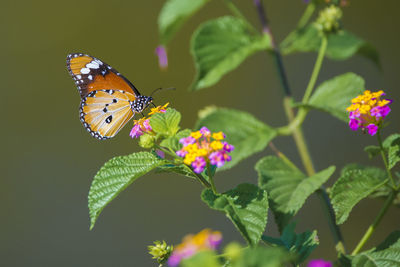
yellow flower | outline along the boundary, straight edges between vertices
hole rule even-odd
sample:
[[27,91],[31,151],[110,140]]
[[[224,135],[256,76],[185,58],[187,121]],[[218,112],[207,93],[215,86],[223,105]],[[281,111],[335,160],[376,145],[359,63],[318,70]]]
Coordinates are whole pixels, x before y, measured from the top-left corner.
[[151,110],[148,114],[148,115],[152,115],[156,113],[161,113],[165,112],[166,109],[169,104],[170,103],[166,103],[166,104],[162,106],[158,106],[154,108],[151,108]]
[[216,140],[223,140],[225,137],[224,133],[220,131],[221,132],[215,133],[212,134],[212,138],[214,138]]
[[197,140],[198,139],[202,137],[202,133],[201,135],[200,131],[195,131],[197,132],[193,132],[192,131],[191,136]]
[[223,146],[222,142],[218,141],[212,141],[210,145],[213,150],[219,150],[223,148]]

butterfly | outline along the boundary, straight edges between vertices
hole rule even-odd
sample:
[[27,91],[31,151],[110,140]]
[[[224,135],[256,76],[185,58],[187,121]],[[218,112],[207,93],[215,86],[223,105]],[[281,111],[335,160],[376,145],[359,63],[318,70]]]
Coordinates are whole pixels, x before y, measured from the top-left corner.
[[74,80],[80,94],[81,99],[80,110],[80,119],[87,131],[94,137],[100,140],[104,140],[114,137],[123,127],[136,113],[140,113],[152,102],[153,98],[141,95],[132,83],[111,66],[100,60],[87,54],[77,53],[67,55],[67,69]]

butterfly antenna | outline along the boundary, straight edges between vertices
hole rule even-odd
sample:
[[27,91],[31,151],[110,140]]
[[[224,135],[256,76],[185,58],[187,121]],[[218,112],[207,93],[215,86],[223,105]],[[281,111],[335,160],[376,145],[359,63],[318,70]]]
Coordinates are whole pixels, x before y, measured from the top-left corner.
[[177,88],[171,87],[169,88],[158,88],[153,91],[150,96],[153,96],[154,93],[163,89],[168,90],[174,90]]

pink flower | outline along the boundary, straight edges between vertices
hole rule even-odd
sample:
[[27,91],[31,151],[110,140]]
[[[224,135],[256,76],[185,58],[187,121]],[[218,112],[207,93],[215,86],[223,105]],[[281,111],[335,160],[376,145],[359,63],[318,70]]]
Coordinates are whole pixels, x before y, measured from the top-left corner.
[[351,130],[355,131],[361,128],[363,132],[367,132],[372,136],[376,134],[380,127],[382,127],[383,121],[388,114],[391,110],[388,105],[392,103],[392,100],[388,99],[384,99],[385,94],[382,90],[377,92],[373,92],[366,90],[363,94],[356,97],[351,100],[352,104],[346,109],[349,113],[349,126]]
[[168,66],[168,59],[166,50],[165,46],[161,45],[160,45],[156,48],[155,52],[158,58],[159,62],[159,67],[162,69],[166,69]]
[[145,131],[149,132],[147,131],[152,131],[152,128],[149,123],[150,120],[148,119],[143,122],[143,127],[144,125]]
[[199,173],[203,172],[204,169],[206,165],[206,162],[204,158],[202,157],[198,157],[194,160],[196,161],[193,161],[191,165],[193,168],[194,172]]
[[174,249],[171,255],[168,259],[168,265],[172,267],[178,266],[183,259],[189,258],[194,255],[200,251],[211,250],[216,250],[222,241],[222,234],[217,231],[213,231],[213,232],[209,229],[205,229],[200,232],[194,235],[188,235],[184,237],[181,244],[174,246]]
[[143,133],[139,124],[135,124],[130,133],[130,136],[133,138],[137,138],[141,136],[142,134],[143,136]]
[[201,134],[205,137],[207,137],[211,136],[211,134],[210,130],[206,127],[203,126],[200,130],[199,130]]
[[185,147],[190,144],[192,144],[196,142],[196,139],[191,136],[189,136],[185,138],[181,138],[179,141],[182,145],[183,143],[184,148]]
[[372,137],[373,136],[377,133],[378,129],[378,128],[379,127],[374,124],[370,124],[366,127],[368,131],[368,135],[369,133]]
[[307,267],[332,267],[332,263],[328,261],[326,261],[322,259],[314,259],[316,260],[312,260],[309,262]]

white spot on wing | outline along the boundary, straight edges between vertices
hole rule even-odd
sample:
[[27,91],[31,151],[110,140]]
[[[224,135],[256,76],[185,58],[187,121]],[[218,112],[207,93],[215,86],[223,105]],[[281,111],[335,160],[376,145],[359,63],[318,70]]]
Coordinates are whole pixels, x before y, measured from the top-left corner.
[[80,80],[82,77],[81,75],[77,75],[76,78]]
[[92,75],[88,75],[88,79],[90,80],[94,80],[93,79]]
[[83,74],[88,74],[90,71],[90,69],[88,68],[83,68],[79,71]]
[[91,63],[86,64],[86,68],[97,69],[99,68],[99,64],[97,62],[93,61],[89,62]]

